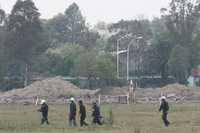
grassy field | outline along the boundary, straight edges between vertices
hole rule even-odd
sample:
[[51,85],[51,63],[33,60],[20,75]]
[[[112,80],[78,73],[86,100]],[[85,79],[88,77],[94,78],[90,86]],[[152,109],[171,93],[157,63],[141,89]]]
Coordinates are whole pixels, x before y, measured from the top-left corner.
[[[85,133],[162,133],[200,133],[200,104],[176,104],[170,105],[170,110],[169,119],[171,123],[170,127],[164,128],[160,116],[161,115],[158,111],[158,105],[152,104],[137,104],[132,106],[124,105],[112,105],[114,120],[114,124],[112,125],[109,124],[109,116],[110,105],[105,105],[101,106],[102,113],[105,118],[105,124],[102,126],[91,126],[83,128],[78,127],[76,128],[71,128],[68,126],[67,113],[67,109],[65,105],[49,105],[50,110],[49,115],[50,125],[40,125],[40,113],[37,112],[37,107],[33,106],[13,105],[0,105],[0,133],[78,133],[76,132]],[[87,122],[89,123],[91,122],[90,111],[91,110],[90,106],[87,106],[88,114]]]

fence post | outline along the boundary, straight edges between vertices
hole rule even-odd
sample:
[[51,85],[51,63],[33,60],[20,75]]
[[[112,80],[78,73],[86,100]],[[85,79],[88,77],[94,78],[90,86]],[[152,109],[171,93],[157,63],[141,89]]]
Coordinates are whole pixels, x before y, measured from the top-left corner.
[[99,94],[98,97],[98,103],[100,106],[101,102],[101,94]]
[[39,105],[38,104],[39,98],[37,97],[35,102],[35,106]]
[[128,106],[130,104],[129,101],[129,94],[126,95],[127,101]]

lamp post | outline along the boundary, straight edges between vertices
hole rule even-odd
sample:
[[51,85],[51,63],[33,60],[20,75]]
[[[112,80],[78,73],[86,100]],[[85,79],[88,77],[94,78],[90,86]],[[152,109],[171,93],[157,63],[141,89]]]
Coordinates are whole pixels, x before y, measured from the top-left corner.
[[117,41],[117,78],[119,79],[120,78],[119,73],[119,55],[123,53],[127,52],[127,80],[129,80],[129,55],[130,45],[133,43],[129,43],[128,48],[127,46],[127,50],[123,50],[119,51],[119,47],[120,43],[121,40],[127,38],[131,38],[131,36],[134,40],[134,42],[135,40],[137,45],[138,41],[139,40],[143,38],[142,36],[134,36],[131,34],[127,34],[127,35],[120,37]]
[[129,55],[130,45],[129,43],[127,50],[127,81],[129,81]]
[[119,80],[119,64],[118,66],[119,62],[119,53],[118,55],[119,47],[119,40],[117,40],[117,77]]
[[119,79],[120,78],[119,73],[119,56],[122,52],[123,53],[127,52],[127,50],[123,50],[119,51],[119,47],[120,43],[121,40],[127,38],[132,37],[132,34],[128,34],[124,36],[123,36],[118,39],[117,40],[117,78]]
[[[127,50],[127,80],[129,80],[129,59],[130,45],[133,43],[129,43]],[[137,45],[138,44],[138,40],[142,39],[144,37],[140,36],[137,36],[139,37],[134,36],[134,41],[136,44]]]

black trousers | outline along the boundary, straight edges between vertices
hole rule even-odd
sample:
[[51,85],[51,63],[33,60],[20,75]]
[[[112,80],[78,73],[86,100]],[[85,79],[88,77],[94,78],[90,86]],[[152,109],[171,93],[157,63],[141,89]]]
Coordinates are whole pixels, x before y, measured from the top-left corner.
[[48,116],[47,115],[43,115],[41,120],[41,124],[44,124],[45,121],[47,125],[48,124],[49,124],[48,120]]
[[89,125],[85,122],[85,116],[81,116],[80,119],[80,125],[81,127],[85,125],[85,126]]
[[76,126],[76,116],[74,115],[70,115],[69,118],[69,125],[72,126]]
[[93,124],[97,124],[102,125],[102,124],[99,117],[94,117],[93,120]]
[[162,116],[162,120],[163,120],[165,126],[168,126],[170,124],[168,120],[167,121],[167,117],[168,113],[167,112],[163,112]]

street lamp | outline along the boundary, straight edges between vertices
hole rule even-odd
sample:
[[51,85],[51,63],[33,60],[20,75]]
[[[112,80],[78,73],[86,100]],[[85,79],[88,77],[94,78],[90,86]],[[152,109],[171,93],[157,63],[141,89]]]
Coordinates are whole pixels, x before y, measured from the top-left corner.
[[123,39],[132,37],[132,34],[127,34],[127,35],[120,37],[117,41],[117,78],[119,79],[120,78],[119,73],[119,55],[123,53],[127,52],[127,50],[123,50],[119,51],[120,40],[121,41]]
[[130,42],[126,50],[123,50],[119,51],[119,47],[120,43],[121,40],[127,38],[133,38],[134,42],[135,40],[137,45],[138,41],[139,40],[143,38],[142,36],[135,36],[137,35],[133,36],[132,34],[127,34],[127,35],[120,37],[117,41],[117,78],[119,79],[120,78],[119,73],[119,55],[123,53],[126,53],[127,51],[127,80],[129,80],[129,55],[130,45],[133,43]]
[[[129,80],[129,59],[130,45],[133,43],[130,42],[127,49],[127,80]],[[138,40],[142,39],[144,37],[140,36],[136,37],[138,36],[134,36],[133,40],[134,38],[134,42],[136,42],[136,46],[138,44]]]

